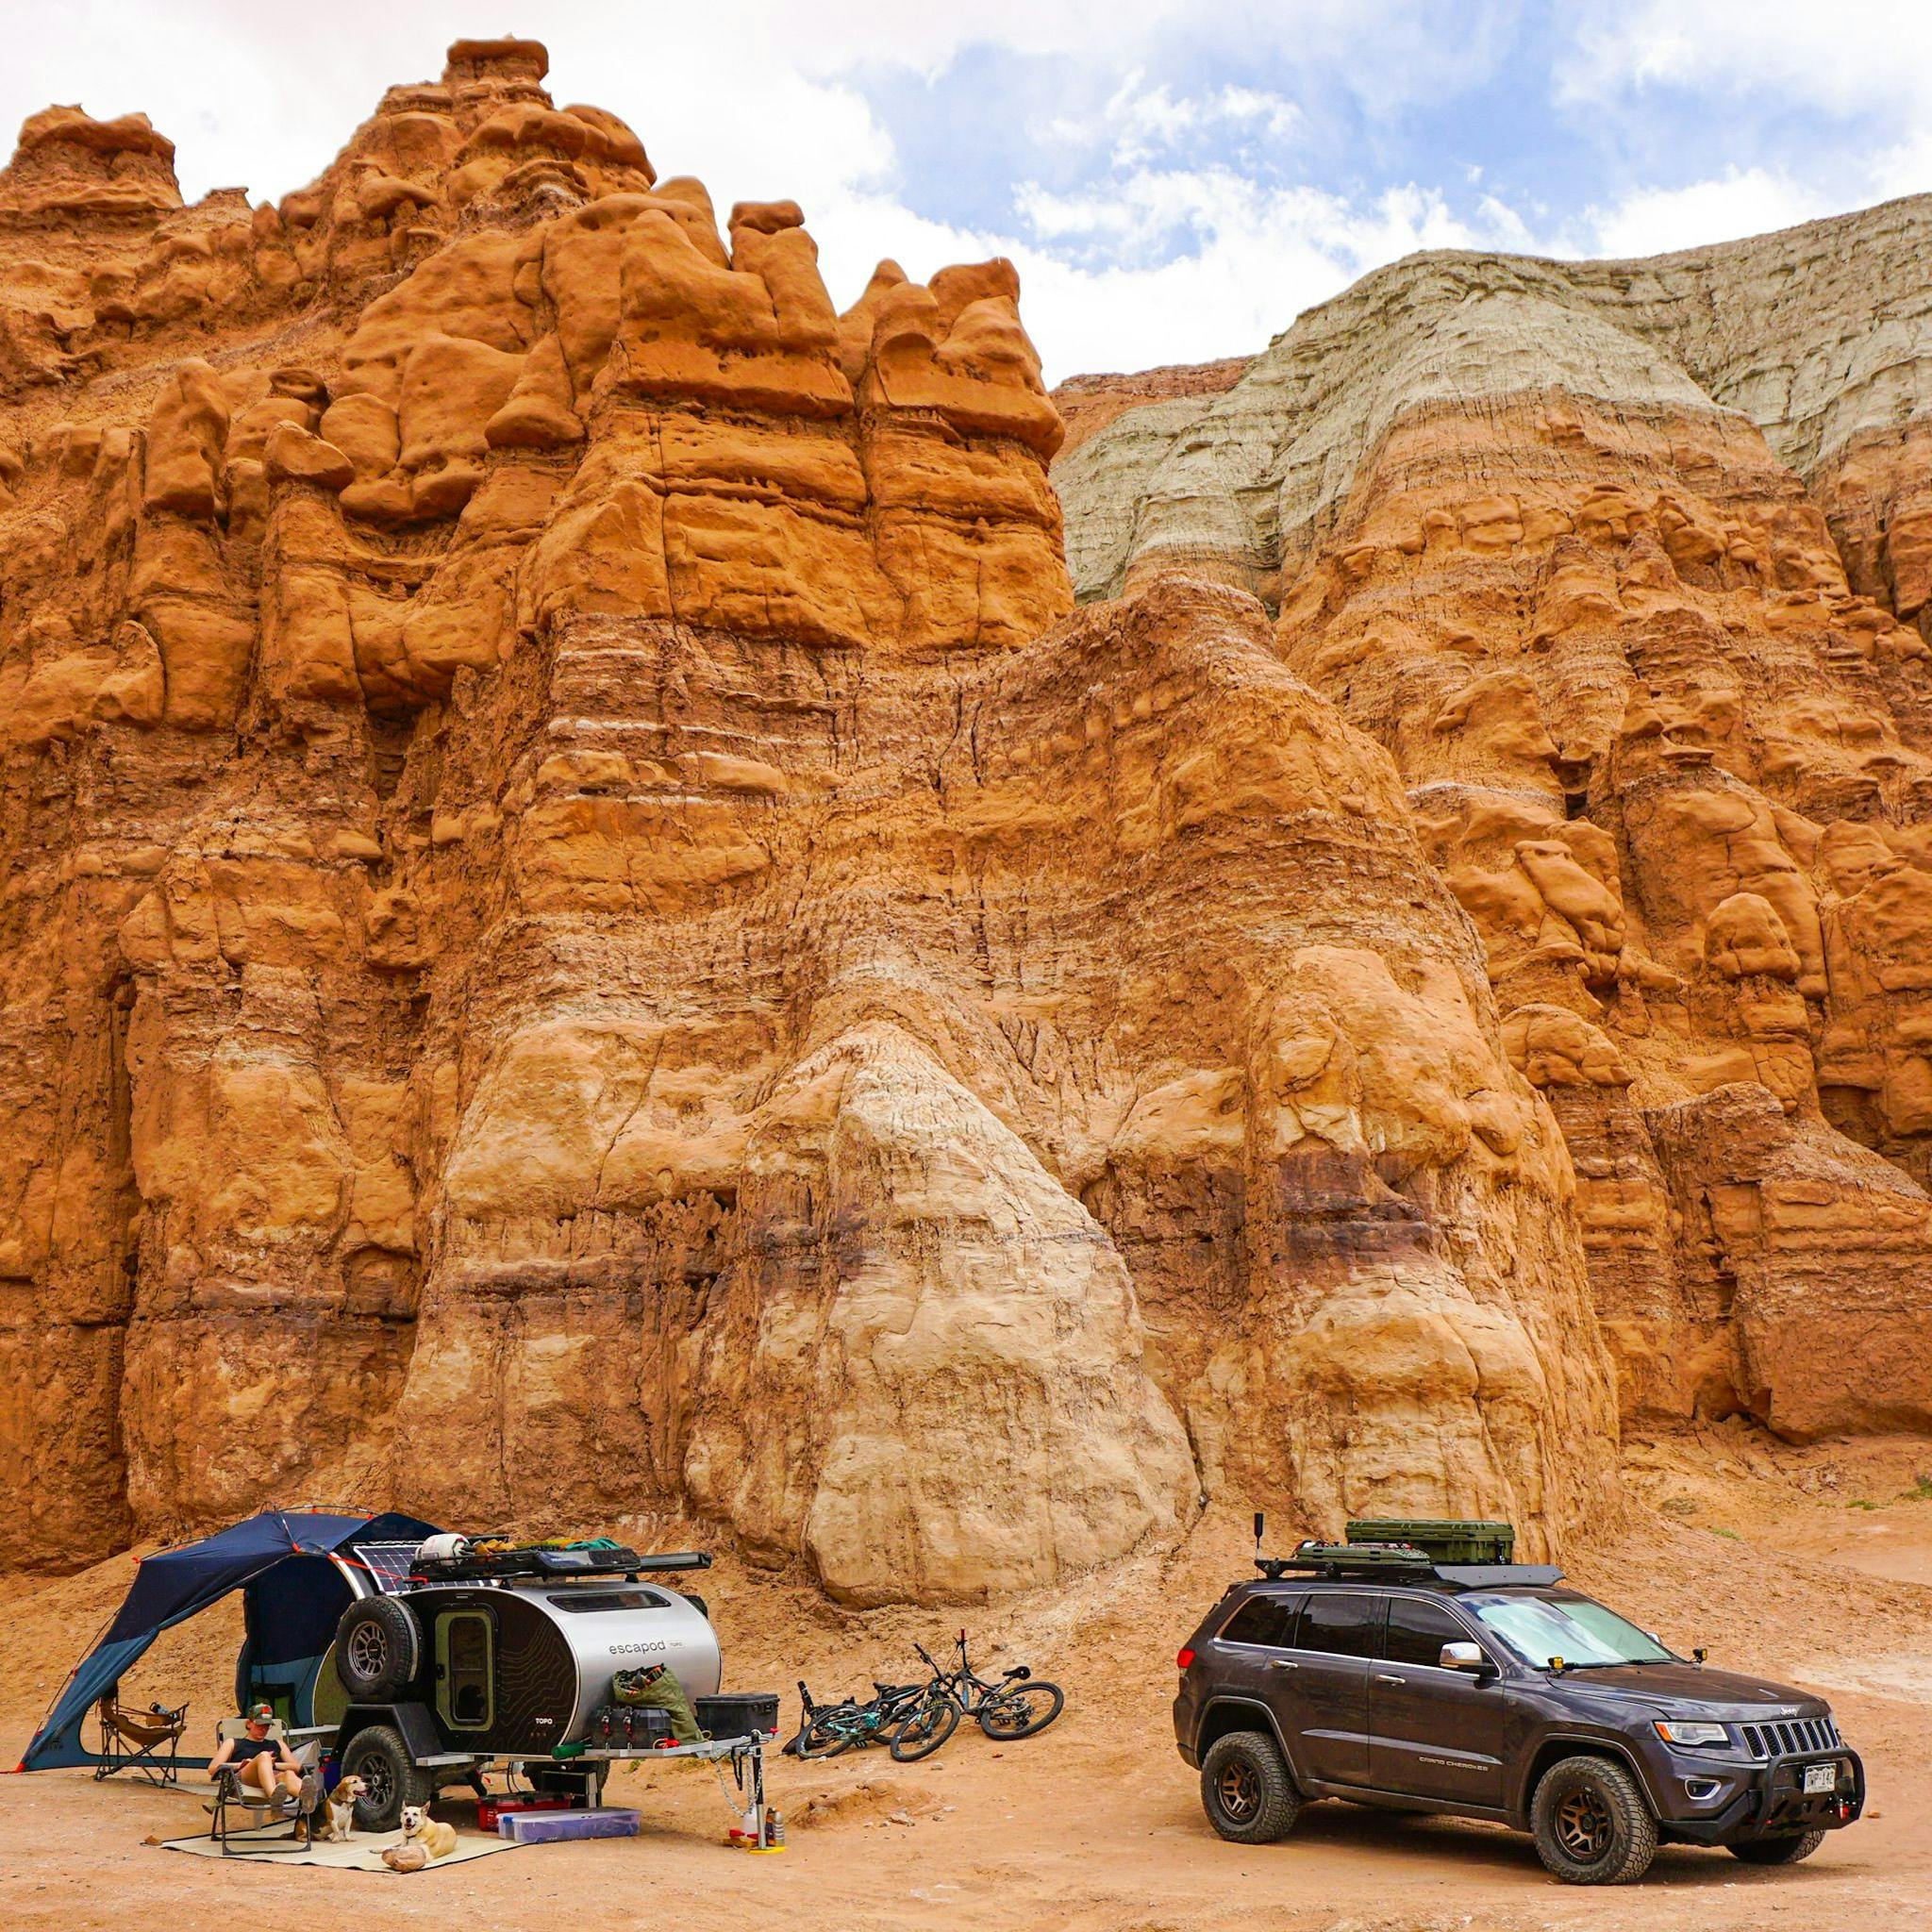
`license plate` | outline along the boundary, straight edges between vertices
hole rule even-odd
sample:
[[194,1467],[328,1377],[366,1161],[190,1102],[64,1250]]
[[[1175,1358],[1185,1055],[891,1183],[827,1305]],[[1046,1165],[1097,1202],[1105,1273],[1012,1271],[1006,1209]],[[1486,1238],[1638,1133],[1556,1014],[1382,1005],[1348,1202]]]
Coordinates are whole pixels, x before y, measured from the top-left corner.
[[1805,1766],[1803,1776],[1803,1790],[1806,1795],[1832,1792],[1836,1788],[1838,1769],[1833,1762]]

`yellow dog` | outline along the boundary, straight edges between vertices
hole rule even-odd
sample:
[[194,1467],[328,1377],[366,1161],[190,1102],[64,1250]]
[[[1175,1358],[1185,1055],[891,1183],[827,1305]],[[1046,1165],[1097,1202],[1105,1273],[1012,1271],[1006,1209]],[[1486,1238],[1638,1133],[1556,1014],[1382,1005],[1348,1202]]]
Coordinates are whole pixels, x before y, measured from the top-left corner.
[[402,1817],[404,1844],[421,1844],[430,1859],[445,1857],[456,1849],[457,1834],[453,1826],[430,1817],[425,1807],[416,1806],[404,1807]]

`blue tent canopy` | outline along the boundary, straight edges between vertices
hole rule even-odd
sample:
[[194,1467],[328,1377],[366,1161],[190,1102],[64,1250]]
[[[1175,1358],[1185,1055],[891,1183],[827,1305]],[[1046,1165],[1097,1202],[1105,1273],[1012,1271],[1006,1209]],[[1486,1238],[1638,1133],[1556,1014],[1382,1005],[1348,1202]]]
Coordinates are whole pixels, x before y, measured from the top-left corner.
[[404,1514],[350,1515],[272,1509],[193,1543],[164,1549],[142,1560],[134,1583],[104,1637],[76,1668],[22,1759],[21,1771],[90,1764],[98,1760],[81,1740],[82,1723],[94,1704],[166,1629],[186,1620],[238,1588],[244,1590],[247,1654],[253,1667],[300,1664],[318,1661],[351,1594],[340,1572],[327,1558],[356,1543],[417,1541],[436,1533],[433,1526]]

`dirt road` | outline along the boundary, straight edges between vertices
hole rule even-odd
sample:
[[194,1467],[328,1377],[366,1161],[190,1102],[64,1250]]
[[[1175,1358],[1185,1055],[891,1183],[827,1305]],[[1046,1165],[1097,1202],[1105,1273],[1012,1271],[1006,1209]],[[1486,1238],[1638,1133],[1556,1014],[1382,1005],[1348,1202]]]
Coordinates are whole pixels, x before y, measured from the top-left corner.
[[[641,1840],[527,1849],[414,1878],[204,1863],[142,1843],[203,1825],[197,1792],[161,1793],[74,1772],[0,1779],[0,1924],[40,1927],[325,1923],[377,1911],[392,1924],[596,1923],[842,1932],[934,1924],[1101,1932],[1218,1932],[1218,1928],[1607,1928],[1899,1932],[1932,1921],[1932,1499],[1909,1501],[1910,1467],[1864,1460],[1847,1494],[1751,1472],[1708,1493],[1666,1461],[1633,1473],[1647,1505],[1611,1539],[1570,1558],[1574,1579],[1623,1605],[1681,1650],[1705,1641],[1718,1665],[1751,1664],[1826,1691],[1870,1769],[1869,1817],[1794,1871],[1757,1872],[1722,1854],[1667,1848],[1640,1890],[1602,1892],[1557,1887],[1523,1839],[1490,1827],[1392,1817],[1333,1804],[1312,1807],[1289,1841],[1259,1851],[1224,1845],[1209,1833],[1168,1726],[1172,1651],[1247,1555],[1233,1521],[1207,1522],[1175,1558],[1128,1565],[1060,1597],[970,1617],[988,1662],[1023,1657],[1069,1688],[1069,1714],[1044,1738],[997,1746],[967,1727],[930,1763],[898,1768],[881,1751],[819,1767],[774,1760],[773,1794],[791,1826],[784,1856],[754,1860],[721,1845],[727,1812],[708,1770],[677,1764],[619,1777],[612,1795],[644,1809]],[[910,1674],[909,1640],[947,1635],[946,1619],[895,1612],[844,1615],[800,1590],[720,1567],[710,1587],[731,1686],[859,1686],[869,1674]],[[125,1561],[40,1588],[15,1583],[0,1604],[0,1744],[11,1760],[64,1671],[127,1583]],[[154,1653],[129,1695],[195,1694],[197,1724],[225,1708],[234,1634],[210,1616]]]

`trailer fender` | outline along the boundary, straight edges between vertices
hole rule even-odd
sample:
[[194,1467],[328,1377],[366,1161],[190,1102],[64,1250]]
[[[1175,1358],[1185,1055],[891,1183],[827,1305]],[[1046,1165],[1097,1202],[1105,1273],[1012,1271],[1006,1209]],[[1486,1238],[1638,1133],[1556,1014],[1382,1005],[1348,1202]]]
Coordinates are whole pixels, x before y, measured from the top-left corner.
[[345,1711],[336,1735],[333,1750],[338,1757],[357,1732],[370,1724],[388,1724],[401,1735],[412,1757],[420,1761],[443,1756],[447,1750],[429,1707],[419,1701],[390,1704],[352,1704]]

